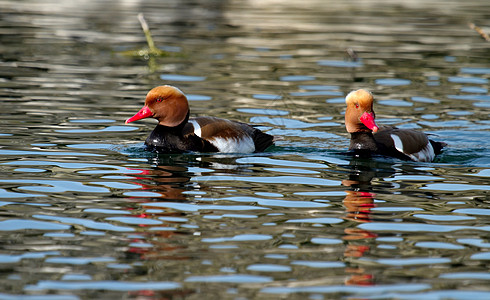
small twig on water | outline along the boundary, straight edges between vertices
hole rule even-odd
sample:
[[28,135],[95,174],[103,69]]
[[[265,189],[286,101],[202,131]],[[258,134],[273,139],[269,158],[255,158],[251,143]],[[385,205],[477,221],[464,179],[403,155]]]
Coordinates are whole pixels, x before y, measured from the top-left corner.
[[165,57],[171,55],[166,51],[162,50],[156,47],[154,42],[148,25],[142,13],[138,13],[138,19],[144,32],[146,39],[148,47],[143,49],[123,51],[121,53],[124,55],[135,57],[143,57],[151,61],[156,57]]
[[474,30],[478,33],[479,33],[482,38],[488,42],[490,42],[490,37],[482,28],[477,26],[473,23],[468,23],[469,27]]
[[349,47],[345,50],[347,54],[351,60],[352,61],[356,62],[360,59],[359,58],[355,50]]
[[137,17],[140,23],[146,38],[148,48],[133,50],[121,51],[120,53],[127,56],[136,57],[143,57],[148,60],[152,63],[153,59],[156,57],[165,57],[170,55],[169,52],[160,49],[156,47],[151,34],[148,24],[145,19],[143,13],[139,13]]
[[158,53],[161,51],[157,48],[156,48],[153,40],[151,34],[149,27],[144,17],[143,13],[139,13],[138,15],[138,19],[144,32],[147,42],[150,52],[151,53]]

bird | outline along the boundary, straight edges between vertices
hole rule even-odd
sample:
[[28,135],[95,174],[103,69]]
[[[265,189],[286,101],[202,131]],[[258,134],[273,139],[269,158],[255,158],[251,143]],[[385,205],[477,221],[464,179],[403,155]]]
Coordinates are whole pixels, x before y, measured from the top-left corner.
[[398,158],[404,160],[409,160],[423,162],[429,162],[433,161],[436,155],[442,152],[442,150],[447,144],[443,142],[439,142],[429,139],[427,135],[421,131],[410,129],[404,129],[388,126],[378,126],[375,121],[375,114],[373,107],[374,97],[368,90],[360,89],[351,92],[346,96],[345,100],[347,107],[345,113],[345,124],[347,132],[351,135],[349,150],[358,156],[368,156],[374,153],[386,156]]
[[159,153],[209,152],[232,153],[244,153],[263,152],[274,143],[274,137],[246,123],[208,116],[202,116],[189,118],[190,112],[189,105],[186,95],[178,88],[170,85],[156,86],[147,93],[144,106],[133,116],[126,120],[124,124],[151,117],[158,120],[158,124],[146,139],[145,144],[147,150]]

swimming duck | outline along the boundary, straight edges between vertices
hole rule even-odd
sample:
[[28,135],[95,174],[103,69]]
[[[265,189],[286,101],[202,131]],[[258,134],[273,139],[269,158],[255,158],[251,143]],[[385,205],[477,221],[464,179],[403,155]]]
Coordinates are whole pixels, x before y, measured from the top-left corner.
[[202,152],[248,153],[265,151],[269,146],[273,145],[274,137],[250,125],[240,122],[213,117],[201,117],[189,118],[189,106],[187,98],[181,90],[169,85],[154,87],[147,94],[144,106],[132,117],[126,120],[125,124],[145,118],[152,117],[158,120],[158,124],[146,139],[145,144],[148,150],[165,153]]
[[446,143],[430,140],[426,134],[420,131],[409,129],[400,129],[395,127],[385,126],[378,126],[375,121],[375,113],[373,109],[373,95],[368,91],[363,89],[359,89],[348,94],[345,99],[347,106],[345,114],[345,125],[347,130],[351,135],[349,150],[361,155],[373,153],[409,160],[425,162],[429,162],[433,160],[437,154],[441,153],[443,147],[447,145]]

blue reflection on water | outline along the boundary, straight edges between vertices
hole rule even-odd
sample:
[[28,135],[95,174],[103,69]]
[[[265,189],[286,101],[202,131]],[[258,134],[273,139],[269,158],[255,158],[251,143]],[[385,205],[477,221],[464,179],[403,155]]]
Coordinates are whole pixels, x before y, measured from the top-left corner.
[[431,286],[427,284],[395,284],[391,285],[363,286],[355,286],[333,285],[324,286],[294,287],[266,287],[261,289],[262,293],[276,294],[303,293],[307,292],[310,293],[353,293],[363,295],[386,293],[393,292],[410,292],[427,290],[431,288]]
[[202,81],[206,79],[206,77],[202,76],[191,76],[187,75],[171,74],[164,74],[160,75],[160,77],[162,80],[174,81]]
[[[46,220],[51,220],[63,223],[74,225],[81,225],[87,228],[101,230],[121,232],[126,232],[135,231],[134,227],[128,227],[118,226],[107,223],[99,222],[89,219],[78,218],[68,217],[55,216],[45,215],[33,215],[34,219],[35,218]],[[68,226],[66,225],[57,224],[63,226]],[[62,228],[65,229],[67,228]]]
[[241,274],[234,274],[232,275],[219,275],[197,276],[191,276],[185,279],[185,282],[205,282],[238,283],[264,283],[274,281],[271,277],[255,275]]
[[387,78],[385,79],[376,79],[375,82],[376,84],[384,86],[400,86],[409,85],[411,84],[411,80],[405,79]]
[[321,60],[316,63],[321,66],[337,67],[350,68],[354,68],[363,66],[363,63],[360,61],[349,61],[331,60]]
[[62,290],[98,290],[121,291],[156,290],[154,291],[163,290],[170,290],[180,288],[181,284],[173,282],[155,282],[149,281],[145,282],[127,281],[112,281],[110,280],[104,281],[45,281],[41,280],[37,284],[31,285],[27,285],[25,288],[26,291],[33,291],[57,289]]
[[70,228],[71,226],[67,225],[48,222],[31,220],[13,219],[6,220],[0,221],[0,231],[12,231],[32,229],[37,230],[65,230]]
[[58,264],[81,265],[85,265],[91,263],[102,263],[111,262],[115,261],[115,259],[111,257],[50,257],[45,260],[45,262],[49,263]]

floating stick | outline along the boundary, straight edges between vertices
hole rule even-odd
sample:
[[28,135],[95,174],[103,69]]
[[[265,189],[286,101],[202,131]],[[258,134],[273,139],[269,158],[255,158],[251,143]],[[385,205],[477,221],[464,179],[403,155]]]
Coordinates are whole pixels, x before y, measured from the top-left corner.
[[155,47],[154,41],[153,41],[149,27],[144,17],[143,13],[139,13],[138,15],[138,19],[144,32],[147,42],[150,52],[150,53],[154,53],[157,54],[161,52],[161,50]]
[[478,33],[479,33],[482,38],[488,42],[490,42],[490,37],[482,28],[477,26],[473,23],[468,23],[469,27],[474,30]]

